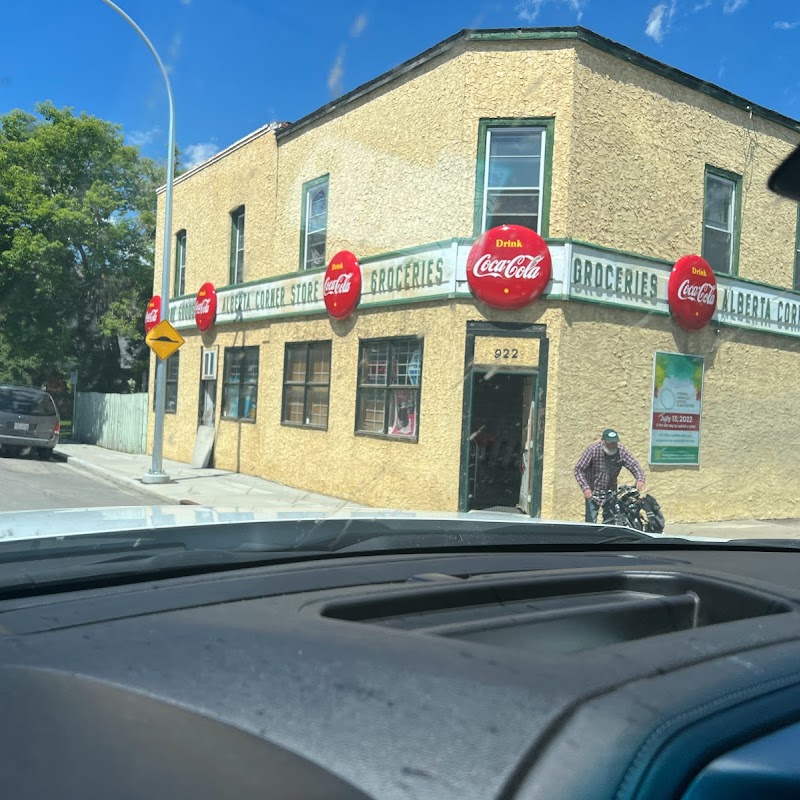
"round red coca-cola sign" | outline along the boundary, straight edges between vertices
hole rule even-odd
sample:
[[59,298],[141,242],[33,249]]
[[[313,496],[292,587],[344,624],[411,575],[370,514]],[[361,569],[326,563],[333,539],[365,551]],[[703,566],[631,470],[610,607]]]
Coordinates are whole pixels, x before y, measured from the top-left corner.
[[717,285],[713,271],[708,262],[698,255],[688,255],[681,258],[675,263],[668,282],[668,300],[671,313],[678,325],[687,330],[699,330],[709,323],[716,309],[717,301]]
[[501,225],[484,233],[474,244],[467,259],[467,280],[471,291],[476,298],[492,307],[500,309],[519,309],[529,304],[543,293],[551,277],[552,266],[550,252],[544,240],[534,231],[521,225]]
[[199,290],[195,300],[195,319],[198,329],[202,332],[207,331],[215,322],[217,307],[217,297],[215,288],[212,283],[208,282],[202,285]]
[[157,295],[151,298],[147,306],[145,317],[145,332],[148,333],[160,322],[161,312],[161,297]]
[[330,316],[336,319],[346,319],[356,308],[360,300],[362,284],[361,270],[360,265],[355,255],[348,251],[341,251],[334,256],[329,263],[324,276],[323,291],[323,296],[326,308]]

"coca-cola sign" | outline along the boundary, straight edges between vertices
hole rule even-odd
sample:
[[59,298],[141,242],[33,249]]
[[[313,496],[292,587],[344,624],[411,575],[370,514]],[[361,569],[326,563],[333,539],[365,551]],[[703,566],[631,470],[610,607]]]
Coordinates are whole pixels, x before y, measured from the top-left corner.
[[361,297],[362,281],[360,265],[355,255],[348,251],[341,251],[334,256],[329,263],[324,276],[323,287],[323,297],[326,308],[330,316],[336,319],[346,319],[357,307]]
[[209,330],[214,323],[216,318],[217,306],[217,297],[215,288],[212,283],[208,282],[202,285],[196,297],[194,311],[195,321],[198,329],[202,332]]
[[500,309],[519,309],[534,301],[544,292],[550,280],[552,268],[550,252],[544,240],[533,230],[517,225],[503,225],[487,231],[474,243],[467,260],[466,271],[469,288],[475,297],[489,306]]
[[160,322],[161,314],[161,297],[157,295],[151,298],[147,306],[145,317],[145,330],[146,334]]
[[712,268],[702,257],[695,255],[687,255],[678,260],[673,268],[668,281],[668,300],[671,313],[676,322],[687,331],[699,330],[709,323],[715,313],[717,305],[717,284]]

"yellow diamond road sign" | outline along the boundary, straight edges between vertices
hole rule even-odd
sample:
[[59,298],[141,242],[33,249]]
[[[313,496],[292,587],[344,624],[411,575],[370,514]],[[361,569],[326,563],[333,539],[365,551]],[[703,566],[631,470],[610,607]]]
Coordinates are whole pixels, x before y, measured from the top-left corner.
[[164,319],[148,333],[145,340],[147,344],[161,360],[166,360],[180,348],[185,341],[182,336],[178,333],[167,319]]

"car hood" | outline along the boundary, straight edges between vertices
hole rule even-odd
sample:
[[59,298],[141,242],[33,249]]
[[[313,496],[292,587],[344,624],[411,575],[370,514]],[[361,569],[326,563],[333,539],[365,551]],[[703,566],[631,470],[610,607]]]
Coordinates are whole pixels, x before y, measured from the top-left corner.
[[[0,513],[0,545],[5,541],[13,541],[129,531],[167,530],[178,527],[215,524],[223,525],[244,522],[272,522],[315,519],[367,520],[372,519],[404,519],[421,521],[452,521],[456,528],[460,522],[499,522],[522,525],[537,524],[547,525],[550,530],[560,525],[574,530],[576,522],[532,520],[528,517],[499,512],[471,512],[467,513],[416,511],[389,509],[341,509],[325,513],[293,510],[260,510],[184,505],[170,506],[137,506],[73,508]],[[729,539],[693,536],[686,541],[725,542]],[[645,534],[655,540],[673,537],[668,534]],[[595,525],[586,524],[586,528],[609,529],[607,525]]]

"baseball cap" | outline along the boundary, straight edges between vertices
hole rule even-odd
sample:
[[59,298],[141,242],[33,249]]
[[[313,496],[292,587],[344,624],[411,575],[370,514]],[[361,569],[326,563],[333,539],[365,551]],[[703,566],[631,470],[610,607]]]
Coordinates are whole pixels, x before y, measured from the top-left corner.
[[602,431],[602,439],[610,443],[619,443],[619,434],[614,430],[609,428]]

